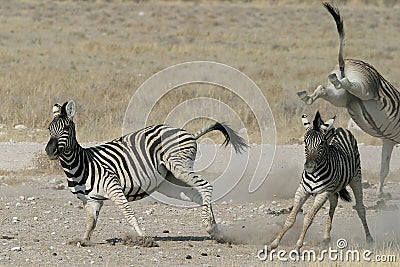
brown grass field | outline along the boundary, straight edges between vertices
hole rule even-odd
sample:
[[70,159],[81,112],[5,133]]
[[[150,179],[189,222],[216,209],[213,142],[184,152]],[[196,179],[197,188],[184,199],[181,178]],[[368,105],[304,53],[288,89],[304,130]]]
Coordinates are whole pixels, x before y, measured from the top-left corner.
[[[65,266],[137,266],[175,265],[232,266],[270,266],[255,257],[255,252],[277,232],[287,215],[274,217],[267,213],[269,208],[288,207],[302,167],[302,148],[298,146],[304,133],[299,117],[304,113],[313,114],[318,108],[325,118],[338,114],[336,125],[346,127],[349,116],[345,110],[336,108],[321,100],[309,107],[297,98],[296,92],[302,90],[312,91],[320,84],[326,84],[329,72],[336,65],[338,44],[336,28],[332,19],[317,0],[153,1],[64,1],[2,0],[0,5],[0,142],[3,146],[0,158],[10,164],[0,169],[0,265]],[[158,238],[159,248],[146,248],[107,243],[106,238],[118,238],[129,232],[129,227],[110,200],[99,220],[94,247],[80,248],[68,244],[68,240],[81,234],[85,221],[80,204],[66,187],[65,178],[56,162],[49,162],[39,149],[49,138],[47,127],[52,118],[52,104],[74,99],[77,105],[76,121],[78,140],[82,142],[100,142],[121,136],[125,112],[132,97],[141,84],[157,72],[173,65],[191,61],[214,61],[234,67],[250,77],[258,86],[269,103],[275,122],[277,144],[289,144],[291,163],[284,151],[280,153],[269,182],[260,192],[267,196],[242,203],[216,203],[216,216],[226,221],[229,234],[242,239],[240,244],[219,244],[209,239],[200,227],[199,210],[175,208],[151,201],[135,204],[145,226]],[[395,0],[338,0],[346,30],[345,57],[361,59],[375,66],[396,88],[400,88],[400,2]],[[275,140],[261,140],[257,120],[249,107],[236,95],[221,87],[201,84],[180,86],[160,98],[149,117],[147,124],[163,123],[169,113],[182,102],[197,97],[206,97],[224,102],[237,113],[247,130],[250,143],[273,143]],[[398,225],[398,211],[384,211],[374,207],[368,213],[377,229],[372,229],[378,241],[373,248],[375,254],[397,255],[397,263],[386,263],[381,266],[398,266],[400,231]],[[364,243],[358,219],[351,207],[354,203],[340,207],[333,237],[347,235],[363,249]],[[366,192],[366,205],[372,207],[378,202],[375,193],[378,169],[366,166],[364,173],[371,186]],[[386,203],[400,206],[398,169],[389,175],[385,189],[394,197]],[[320,212],[315,228],[310,228],[307,248],[318,247],[325,208]],[[324,261],[310,266],[376,266],[374,262],[347,263]],[[193,132],[210,121],[203,118],[195,118],[184,127]],[[358,143],[380,145],[380,140],[357,132]],[[378,148],[365,146],[363,157],[379,161]],[[300,228],[299,222],[282,246],[287,249],[291,248]],[[18,163],[18,155],[29,157],[29,169]],[[14,142],[3,143],[11,140],[33,145],[34,150]],[[274,195],[276,184],[286,193]],[[22,247],[22,251],[9,251],[17,245]],[[27,129],[14,129],[19,124],[25,125]],[[392,161],[392,167],[399,158],[398,154]],[[307,263],[293,263],[290,265],[303,266]],[[192,261],[184,258],[189,254],[193,256]],[[203,110],[214,108],[205,104]],[[274,262],[278,267],[288,264]],[[211,177],[217,174],[205,171]],[[39,238],[31,238],[34,232]]]
[[[131,97],[143,82],[157,72],[174,64],[197,60],[207,60],[227,64],[245,73],[257,84],[270,104],[277,128],[277,139],[279,143],[292,143],[302,136],[303,130],[299,122],[299,116],[303,113],[314,113],[317,108],[327,117],[338,113],[338,125],[346,126],[349,117],[345,110],[336,109],[321,100],[309,108],[297,98],[296,92],[302,90],[313,91],[317,85],[326,83],[328,73],[336,65],[337,35],[333,20],[317,1],[104,1],[5,1],[1,4],[0,31],[0,122],[2,126],[0,140],[33,141],[43,142],[47,140],[47,126],[51,119],[51,106],[55,103],[74,99],[79,107],[76,118],[79,141],[98,141],[109,140],[120,135],[125,111]],[[390,81],[398,88],[400,73],[400,54],[399,39],[400,13],[398,1],[355,1],[338,1],[345,23],[346,36],[345,57],[362,59],[372,64]],[[160,100],[159,107],[151,123],[163,123],[164,117],[159,114],[166,114],[178,103],[196,96],[216,98],[229,104],[231,97],[224,89],[214,86],[208,86],[205,94],[193,87],[187,86],[173,91]],[[240,116],[249,132],[257,132],[256,122],[244,103],[232,102],[233,108]],[[21,131],[14,130],[15,124],[25,124],[29,129]],[[379,140],[361,136],[366,143],[379,144]],[[250,142],[260,142],[257,136]],[[193,131],[200,126],[194,124]]]

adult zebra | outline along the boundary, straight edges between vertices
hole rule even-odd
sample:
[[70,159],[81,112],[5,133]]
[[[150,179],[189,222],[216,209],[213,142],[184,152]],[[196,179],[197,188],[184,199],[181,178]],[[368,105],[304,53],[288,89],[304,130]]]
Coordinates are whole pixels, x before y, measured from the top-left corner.
[[349,130],[341,128],[333,128],[335,117],[325,123],[321,118],[319,112],[317,112],[312,125],[308,120],[306,115],[302,115],[302,121],[306,131],[304,138],[306,160],[301,182],[295,194],[294,205],[282,229],[270,246],[272,249],[276,248],[287,230],[291,228],[295,221],[297,213],[310,195],[315,195],[315,200],[310,210],[305,217],[302,231],[296,245],[297,250],[302,247],[305,235],[315,216],[318,211],[327,200],[329,200],[330,206],[325,229],[323,240],[327,244],[330,240],[330,234],[332,221],[334,213],[339,197],[344,200],[350,202],[351,197],[345,186],[349,185],[354,193],[356,204],[355,208],[364,228],[367,242],[373,242],[373,238],[370,234],[366,219],[365,208],[363,204],[363,195],[361,181],[361,171],[360,158],[356,140]]
[[233,130],[226,125],[217,122],[193,135],[182,129],[162,125],[150,126],[101,145],[82,149],[76,139],[75,125],[73,119],[76,110],[74,101],[69,101],[61,105],[56,103],[53,107],[53,119],[48,128],[51,136],[45,150],[50,159],[59,159],[68,180],[68,186],[74,195],[83,201],[87,215],[87,227],[83,238],[83,242],[89,241],[96,224],[98,216],[104,200],[111,199],[123,213],[128,222],[141,237],[145,235],[139,226],[138,222],[128,201],[134,201],[145,197],[156,190],[167,196],[197,203],[202,206],[202,221],[210,235],[216,236],[217,230],[211,204],[212,186],[193,172],[193,166],[197,150],[196,139],[209,132],[216,130],[222,132],[226,138],[224,144],[231,143],[236,152],[242,152],[247,146],[242,138]]
[[373,136],[383,140],[381,156],[380,178],[377,193],[380,196],[384,196],[383,191],[384,181],[389,171],[389,166],[392,152],[395,144],[400,143],[400,94],[393,85],[388,82],[374,67],[360,60],[350,59],[344,60],[342,54],[344,35],[343,22],[337,7],[334,7],[328,3],[324,3],[325,7],[334,18],[339,34],[339,49],[338,58],[339,64],[334,69],[328,77],[329,80],[326,88],[320,84],[311,95],[307,95],[306,91],[301,91],[296,94],[307,104],[310,105],[319,98],[326,100],[335,106],[347,108],[348,112],[351,117],[363,131]]

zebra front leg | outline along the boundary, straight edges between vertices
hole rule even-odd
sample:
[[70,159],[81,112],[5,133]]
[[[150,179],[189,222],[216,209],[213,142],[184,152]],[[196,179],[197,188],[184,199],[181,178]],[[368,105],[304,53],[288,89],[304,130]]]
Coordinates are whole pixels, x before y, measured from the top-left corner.
[[129,204],[127,199],[123,193],[121,187],[118,182],[114,179],[107,185],[106,190],[108,196],[121,211],[124,215],[129,224],[130,224],[139,236],[145,236],[145,233],[140,229],[139,224],[132,208]]
[[359,170],[359,172],[356,177],[354,177],[352,181],[349,184],[354,194],[356,202],[355,208],[360,219],[362,223],[365,233],[366,237],[366,241],[369,243],[373,243],[373,239],[370,233],[366,218],[366,214],[365,207],[363,203],[363,196],[361,180],[361,170]]
[[330,233],[332,225],[332,222],[335,210],[337,206],[338,200],[338,195],[336,194],[329,194],[328,198],[330,205],[328,216],[326,222],[325,230],[324,234],[323,241],[324,244],[328,244],[330,242],[331,238]]
[[102,207],[104,201],[100,201],[89,199],[86,203],[84,207],[86,211],[87,219],[87,227],[83,237],[84,241],[89,241],[91,237],[91,235],[96,226],[99,213]]
[[301,187],[300,185],[295,194],[295,197],[293,207],[282,228],[278,235],[273,241],[270,245],[270,249],[274,249],[277,248],[281,240],[286,232],[292,227],[295,222],[297,214],[303,205],[310,195],[306,192],[302,186]]
[[316,214],[320,209],[326,201],[328,198],[329,193],[327,192],[323,192],[321,193],[316,195],[313,205],[309,211],[306,215],[304,219],[302,232],[301,233],[299,238],[296,244],[296,249],[298,250],[303,246],[303,242],[307,231],[311,224]]
[[324,86],[320,85],[319,85],[312,94],[308,96],[306,91],[301,91],[297,92],[298,97],[307,104],[310,105],[314,103],[314,101],[321,97],[326,95],[326,89]]
[[377,192],[376,192],[379,197],[383,197],[384,196],[383,191],[384,181],[387,175],[388,175],[390,162],[392,152],[394,147],[396,143],[390,140],[383,140],[383,142],[381,154],[381,161],[380,176],[380,180],[377,188]]

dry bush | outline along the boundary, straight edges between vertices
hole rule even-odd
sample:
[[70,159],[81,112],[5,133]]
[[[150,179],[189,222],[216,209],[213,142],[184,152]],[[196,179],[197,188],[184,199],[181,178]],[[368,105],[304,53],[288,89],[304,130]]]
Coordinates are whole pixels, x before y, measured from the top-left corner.
[[31,166],[32,166],[29,171],[30,173],[34,172],[38,174],[63,174],[63,171],[60,164],[59,160],[50,160],[47,155],[41,152],[37,152],[33,157]]

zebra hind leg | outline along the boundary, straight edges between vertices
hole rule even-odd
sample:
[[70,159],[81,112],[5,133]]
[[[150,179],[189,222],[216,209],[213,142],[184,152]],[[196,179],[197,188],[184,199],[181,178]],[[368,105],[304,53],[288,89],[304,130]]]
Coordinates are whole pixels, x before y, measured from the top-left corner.
[[377,195],[380,197],[384,197],[386,196],[383,192],[384,181],[389,172],[389,168],[391,156],[394,147],[396,143],[392,141],[388,140],[383,140],[381,155],[380,179],[379,184],[377,188]]
[[354,194],[356,202],[355,208],[359,217],[361,221],[365,232],[366,237],[366,241],[369,243],[373,243],[373,239],[370,233],[366,218],[366,214],[365,207],[363,203],[363,195],[361,181],[361,170],[359,170],[357,175],[349,184]]
[[338,195],[336,194],[330,194],[328,197],[328,198],[330,205],[328,216],[326,222],[325,230],[324,234],[323,241],[324,244],[328,244],[330,242],[331,238],[330,233],[332,226],[332,222],[335,210],[337,206],[338,200]]
[[185,190],[186,194],[185,195],[194,202],[198,204],[202,207],[202,222],[206,229],[206,230],[212,237],[219,238],[217,235],[218,231],[213,212],[211,203],[212,191],[213,189],[211,184],[207,181],[201,178],[191,170],[184,170],[180,168],[171,168],[170,171],[175,178],[186,185],[192,188],[194,190]]

